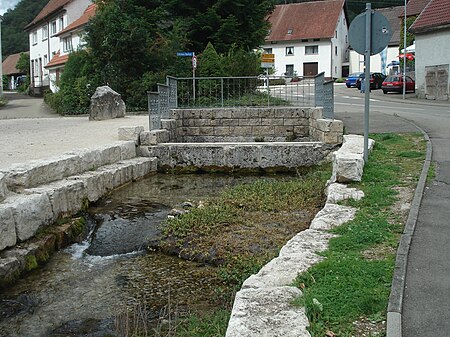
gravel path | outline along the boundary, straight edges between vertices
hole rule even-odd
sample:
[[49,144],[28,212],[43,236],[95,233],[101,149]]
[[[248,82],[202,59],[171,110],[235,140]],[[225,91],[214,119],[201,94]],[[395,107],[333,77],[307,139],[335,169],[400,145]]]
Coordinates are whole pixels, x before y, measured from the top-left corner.
[[42,159],[62,154],[75,149],[91,148],[112,143],[118,140],[118,128],[124,126],[134,126],[139,125],[144,126],[148,131],[148,115],[133,115],[123,118],[101,121],[89,121],[88,116],[72,117],[63,117],[53,113],[41,99],[18,95],[12,96],[7,94],[8,104],[0,109],[0,168],[5,168],[14,163],[21,163],[31,160]]

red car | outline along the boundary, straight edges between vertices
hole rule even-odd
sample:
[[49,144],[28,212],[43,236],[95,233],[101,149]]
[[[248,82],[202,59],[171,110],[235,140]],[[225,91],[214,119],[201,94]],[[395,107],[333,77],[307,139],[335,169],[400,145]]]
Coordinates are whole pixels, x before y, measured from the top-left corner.
[[[389,92],[399,92],[399,93],[403,92],[403,76],[401,75],[393,75],[388,77],[383,81],[382,86],[382,90],[385,95]],[[405,76],[406,82],[406,92],[415,92],[415,84],[414,80],[410,77],[409,76]]]

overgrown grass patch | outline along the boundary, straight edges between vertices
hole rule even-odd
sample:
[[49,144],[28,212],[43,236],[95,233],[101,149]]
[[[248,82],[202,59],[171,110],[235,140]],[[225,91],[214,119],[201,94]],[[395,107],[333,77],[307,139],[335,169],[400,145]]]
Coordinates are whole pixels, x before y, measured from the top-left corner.
[[[340,337],[352,336],[356,334],[354,322],[362,318],[377,317],[385,320],[395,260],[395,252],[400,234],[404,224],[392,220],[401,218],[397,215],[398,210],[393,207],[397,197],[396,187],[402,186],[414,189],[419,178],[425,156],[425,142],[421,134],[382,134],[370,136],[377,142],[365,168],[362,181],[354,186],[364,191],[365,197],[359,201],[348,201],[344,203],[359,209],[354,220],[333,230],[338,236],[330,241],[329,249],[322,254],[327,258],[297,278],[294,284],[303,290],[304,295],[295,302],[300,305],[305,305],[308,316],[311,322],[310,332],[313,337],[323,337],[329,331]],[[379,337],[384,335],[384,331],[380,331]]]

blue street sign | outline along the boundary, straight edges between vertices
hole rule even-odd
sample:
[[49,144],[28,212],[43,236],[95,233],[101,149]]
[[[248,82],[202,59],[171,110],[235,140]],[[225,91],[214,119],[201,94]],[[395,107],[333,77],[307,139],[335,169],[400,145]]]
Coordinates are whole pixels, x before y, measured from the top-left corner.
[[190,57],[194,56],[194,52],[177,52],[177,56],[186,57]]

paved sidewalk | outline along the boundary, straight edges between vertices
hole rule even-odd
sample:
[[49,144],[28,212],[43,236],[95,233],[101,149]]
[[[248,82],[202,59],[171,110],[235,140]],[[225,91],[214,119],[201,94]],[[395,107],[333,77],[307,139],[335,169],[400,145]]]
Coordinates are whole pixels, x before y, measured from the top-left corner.
[[129,126],[141,125],[148,131],[148,117],[144,115],[133,115],[123,118],[101,121],[89,121],[87,116],[71,117],[63,117],[53,113],[40,98],[30,98],[26,96],[17,96],[4,107],[0,108],[0,168],[5,168],[15,163],[21,163],[31,160],[46,158],[62,154],[75,149],[91,148],[112,143],[118,141],[118,127]]

